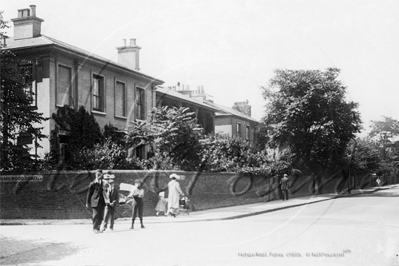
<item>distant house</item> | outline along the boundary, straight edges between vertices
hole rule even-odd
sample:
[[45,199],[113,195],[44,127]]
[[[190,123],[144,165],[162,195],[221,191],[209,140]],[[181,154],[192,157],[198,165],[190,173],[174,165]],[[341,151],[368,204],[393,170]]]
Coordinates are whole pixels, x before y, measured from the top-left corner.
[[[32,5],[29,9],[18,10],[18,17],[12,20],[14,27],[14,37],[7,40],[7,49],[11,50],[21,58],[28,60],[34,77],[31,86],[31,90],[35,98],[35,106],[39,112],[43,113],[45,117],[51,117],[52,113],[56,113],[58,108],[67,105],[76,108],[83,106],[94,115],[101,128],[108,124],[112,124],[120,130],[124,130],[128,127],[130,122],[136,119],[146,120],[148,111],[155,106],[156,94],[156,87],[164,82],[139,71],[139,52],[141,48],[136,45],[135,39],[130,39],[129,43],[117,48],[118,52],[118,63],[114,62],[45,35],[41,34],[41,25],[44,20],[36,16],[36,6]],[[55,122],[50,119],[44,125],[44,134],[49,135],[51,130],[55,128]],[[44,147],[36,153],[41,156],[49,151],[49,141],[45,140],[40,144]]]
[[218,109],[207,104],[198,99],[190,97],[190,95],[186,95],[182,93],[182,90],[176,90],[176,88],[163,88],[159,87],[156,92],[156,106],[159,107],[165,106],[178,108],[183,107],[187,107],[193,112],[195,112],[195,116],[197,119],[197,123],[201,125],[204,129],[204,133],[207,134],[214,133],[215,127],[214,121],[215,113]]
[[257,132],[259,124],[259,121],[251,117],[251,107],[247,101],[234,103],[233,109],[222,105],[214,103],[211,95],[205,93],[203,86],[199,86],[196,90],[190,90],[191,87],[178,84],[177,86],[160,89],[157,90],[157,106],[162,106],[166,105],[179,107],[184,106],[192,106],[191,110],[196,110],[197,116],[200,124],[207,127],[206,133],[216,133],[231,137],[238,137],[253,143],[255,143],[257,139]]
[[[207,104],[218,109],[219,111],[215,113],[215,133],[232,137],[237,137],[248,141],[251,143],[255,143],[257,140],[257,130],[260,122],[250,116],[250,112],[251,108],[248,103],[248,101],[245,102],[240,102],[234,104],[233,108],[226,107],[222,105],[214,103],[207,102]],[[234,108],[242,108],[239,111]],[[247,112],[248,114],[243,113]]]

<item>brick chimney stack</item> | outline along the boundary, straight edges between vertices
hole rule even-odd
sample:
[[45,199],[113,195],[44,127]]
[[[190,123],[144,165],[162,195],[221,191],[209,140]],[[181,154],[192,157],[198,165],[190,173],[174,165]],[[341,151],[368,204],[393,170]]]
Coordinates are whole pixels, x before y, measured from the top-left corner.
[[18,9],[18,17],[10,20],[14,23],[14,40],[15,40],[38,37],[41,36],[41,24],[44,20],[40,18],[36,17],[36,5],[30,5],[30,10],[29,8],[23,9]]
[[238,111],[250,117],[251,117],[251,105],[249,105],[249,101],[247,100],[243,102],[235,102],[232,108],[233,109]]
[[118,53],[118,63],[119,63],[131,69],[138,71],[140,70],[139,65],[139,52],[141,48],[141,47],[137,46],[136,43],[136,39],[132,38],[131,38],[128,47],[126,44],[126,39],[122,40],[124,41],[124,45],[121,47],[117,47]]

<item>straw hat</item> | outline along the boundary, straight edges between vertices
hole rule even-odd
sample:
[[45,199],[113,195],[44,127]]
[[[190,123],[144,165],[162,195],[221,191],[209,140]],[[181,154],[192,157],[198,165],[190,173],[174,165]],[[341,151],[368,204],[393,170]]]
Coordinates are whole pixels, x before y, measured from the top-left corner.
[[180,176],[174,173],[170,175],[169,178],[174,178],[178,180],[182,179],[180,177]]

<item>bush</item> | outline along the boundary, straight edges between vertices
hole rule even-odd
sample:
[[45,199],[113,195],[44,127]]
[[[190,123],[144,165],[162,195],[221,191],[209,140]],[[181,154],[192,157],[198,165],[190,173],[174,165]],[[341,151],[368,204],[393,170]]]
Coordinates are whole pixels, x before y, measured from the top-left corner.
[[266,156],[261,152],[256,152],[255,149],[250,146],[250,143],[239,138],[232,138],[219,135],[211,136],[205,146],[202,152],[202,160],[203,170],[212,172],[229,171],[238,172],[241,168],[260,167],[267,163]]
[[135,148],[142,145],[147,145],[152,149],[151,151],[154,155],[151,159],[146,161],[155,169],[178,169],[188,171],[194,171],[199,169],[201,160],[201,155],[202,147],[200,141],[203,137],[203,130],[196,122],[196,120],[188,108],[170,108],[165,106],[161,108],[155,108],[150,112],[153,119],[150,123],[137,121],[133,123],[127,136],[127,146],[130,148]]
[[[81,162],[75,160],[78,160],[80,152],[85,149],[90,149],[103,140],[103,136],[99,126],[93,115],[86,111],[82,105],[78,111],[67,105],[58,108],[57,113],[53,113],[52,116],[56,123],[56,128],[51,132],[50,145],[50,152],[46,157],[46,165],[52,168],[76,169],[81,166]],[[66,133],[64,142],[66,143],[65,162],[60,162],[59,140],[59,132],[62,131]],[[63,163],[64,164],[58,165],[59,163]]]
[[110,139],[106,139],[103,143],[95,144],[93,148],[84,148],[80,151],[76,153],[75,164],[75,168],[80,169],[86,169],[90,170],[99,169],[130,169],[141,170],[146,169],[145,164],[141,160],[134,158],[127,158],[127,152],[123,146],[114,142]]

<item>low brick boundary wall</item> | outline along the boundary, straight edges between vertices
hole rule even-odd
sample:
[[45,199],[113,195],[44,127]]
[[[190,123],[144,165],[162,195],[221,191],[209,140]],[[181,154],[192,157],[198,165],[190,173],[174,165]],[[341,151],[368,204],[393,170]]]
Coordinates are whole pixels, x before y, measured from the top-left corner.
[[[142,179],[145,191],[144,204],[144,216],[154,215],[159,192],[165,190],[167,197],[167,185],[170,180],[169,175],[174,172],[183,176],[184,180],[179,181],[183,191],[189,198],[195,210],[202,210],[214,208],[277,200],[281,200],[281,192],[278,185],[280,179],[258,176],[242,175],[234,173],[210,173],[167,171],[149,171],[113,170],[109,172],[115,175],[115,186],[119,188],[120,183],[133,184],[135,179]],[[0,174],[0,219],[68,219],[91,218],[90,210],[85,209],[86,196],[89,184],[94,178],[94,171],[55,171],[51,172],[29,173],[13,176]],[[324,193],[339,193],[348,190],[348,181],[342,175],[332,175],[328,178],[323,179],[305,175],[297,177],[291,177],[292,186],[290,192],[290,197],[298,197]],[[356,177],[356,188],[364,188],[377,186],[371,176]],[[131,210],[127,206],[121,205],[117,210],[119,214],[125,217],[131,216]],[[388,179],[382,179],[382,184],[398,183],[398,177]]]

